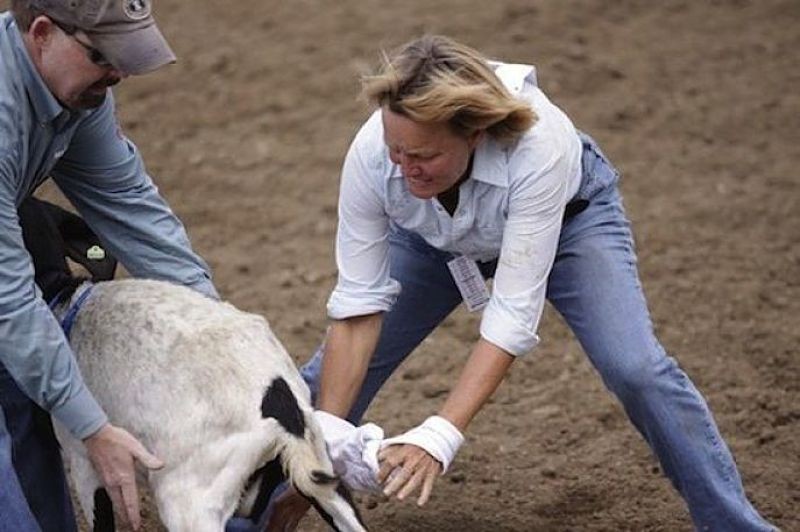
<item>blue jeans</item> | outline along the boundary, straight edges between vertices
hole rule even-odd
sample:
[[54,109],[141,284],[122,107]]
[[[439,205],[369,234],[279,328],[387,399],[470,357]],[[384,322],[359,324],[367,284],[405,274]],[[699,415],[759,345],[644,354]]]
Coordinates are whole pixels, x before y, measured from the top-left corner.
[[[585,208],[564,221],[553,269],[549,275],[547,297],[567,322],[608,388],[621,402],[628,416],[655,453],[668,477],[687,503],[695,526],[700,530],[739,531],[774,530],[759,515],[746,498],[735,463],[702,396],[673,358],[669,357],[655,336],[638,275],[633,237],[616,185],[618,174],[589,136],[583,136],[583,182],[572,204]],[[453,256],[429,246],[420,236],[396,228],[391,236],[391,274],[403,287],[395,306],[385,315],[382,331],[361,390],[348,419],[357,424],[380,387],[411,351],[462,301],[446,264]],[[322,357],[321,348],[301,370],[314,395],[318,392]],[[491,277],[497,265],[496,261],[479,264],[485,277]]]
[[4,367],[0,363],[0,532],[76,532],[77,528],[57,441],[54,435],[49,416],[21,392]]

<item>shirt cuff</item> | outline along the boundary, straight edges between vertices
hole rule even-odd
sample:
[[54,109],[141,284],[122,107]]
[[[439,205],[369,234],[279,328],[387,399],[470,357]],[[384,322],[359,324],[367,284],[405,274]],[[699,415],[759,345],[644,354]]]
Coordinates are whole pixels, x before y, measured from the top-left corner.
[[480,327],[480,335],[486,340],[514,356],[520,356],[528,353],[534,349],[539,343],[539,338],[537,334],[524,327],[514,324],[509,318],[505,318],[487,308],[484,312]]
[[329,299],[327,305],[328,316],[332,319],[346,319],[352,317],[376,313],[389,311],[394,304],[400,291],[400,284],[392,279],[392,283],[387,290],[356,294],[350,293],[340,290],[334,290]]
[[108,422],[107,416],[87,388],[83,386],[80,392],[69,399],[63,404],[53,408],[49,413],[68,429],[70,433],[78,439],[82,440],[92,435]]
[[211,281],[206,277],[199,281],[188,285],[188,287],[208,297],[213,300],[219,301],[220,297],[216,289]]

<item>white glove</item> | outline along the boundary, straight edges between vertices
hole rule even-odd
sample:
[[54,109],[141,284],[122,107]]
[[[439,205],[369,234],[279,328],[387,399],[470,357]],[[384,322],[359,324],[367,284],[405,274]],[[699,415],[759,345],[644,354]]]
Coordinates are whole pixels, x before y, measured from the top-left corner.
[[377,480],[379,469],[377,454],[384,436],[383,430],[377,425],[370,423],[357,427],[345,420],[327,412],[316,410],[314,416],[321,429],[334,470],[347,487],[354,490],[380,493],[381,488]]
[[464,443],[464,438],[460,431],[448,420],[440,416],[431,416],[420,425],[398,436],[384,440],[380,445],[381,450],[389,445],[402,444],[411,444],[422,448],[442,464],[442,474],[446,473],[460,446]]

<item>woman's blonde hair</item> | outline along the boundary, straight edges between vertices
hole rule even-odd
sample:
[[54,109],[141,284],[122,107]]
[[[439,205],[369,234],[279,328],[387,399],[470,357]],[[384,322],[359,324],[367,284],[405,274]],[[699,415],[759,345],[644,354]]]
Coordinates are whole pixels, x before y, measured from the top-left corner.
[[456,133],[466,137],[478,131],[484,131],[501,142],[514,142],[530,128],[538,118],[528,103],[514,97],[493,72],[484,56],[475,50],[444,36],[427,35],[406,44],[391,56],[384,55],[384,63],[379,73],[362,77],[362,98],[421,123],[447,122]]

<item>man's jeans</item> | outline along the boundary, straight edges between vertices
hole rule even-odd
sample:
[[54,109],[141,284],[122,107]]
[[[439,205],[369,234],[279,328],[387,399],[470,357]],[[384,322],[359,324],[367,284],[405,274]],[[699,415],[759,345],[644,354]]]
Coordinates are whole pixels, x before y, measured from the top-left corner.
[[[564,317],[606,385],[622,403],[630,419],[654,451],[667,475],[687,502],[693,521],[699,530],[732,531],[773,530],[752,507],[745,496],[737,468],[705,402],[688,377],[666,353],[655,336],[638,275],[632,233],[616,186],[617,172],[587,135],[582,137],[584,143],[582,184],[576,198],[584,209],[565,219],[555,260],[548,282],[547,298]],[[403,287],[395,306],[385,316],[380,338],[360,393],[348,419],[357,424],[376,393],[408,354],[462,301],[446,264],[453,256],[429,246],[421,237],[398,228],[391,234],[391,274]],[[320,349],[301,371],[315,395],[318,390],[322,357]],[[492,277],[497,261],[479,264],[485,277]]]
[[58,446],[50,422],[50,417],[22,393],[4,367],[0,364],[0,532],[69,532],[77,530]]

